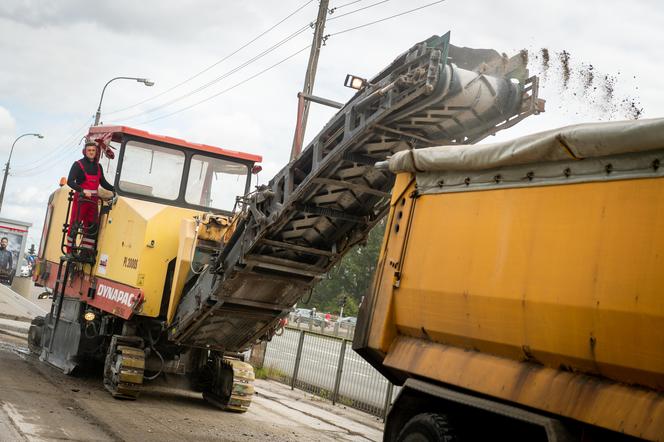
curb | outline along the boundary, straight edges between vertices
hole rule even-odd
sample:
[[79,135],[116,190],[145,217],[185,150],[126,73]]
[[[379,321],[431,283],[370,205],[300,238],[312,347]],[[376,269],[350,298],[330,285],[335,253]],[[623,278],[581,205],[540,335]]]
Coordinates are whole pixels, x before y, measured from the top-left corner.
[[16,338],[23,339],[27,341],[28,337],[28,335],[24,333],[9,331],[1,329],[0,330],[0,335],[5,335],[10,336]]
[[0,320],[0,331],[4,331],[8,332],[19,333],[27,335],[28,333],[30,324],[20,321]]

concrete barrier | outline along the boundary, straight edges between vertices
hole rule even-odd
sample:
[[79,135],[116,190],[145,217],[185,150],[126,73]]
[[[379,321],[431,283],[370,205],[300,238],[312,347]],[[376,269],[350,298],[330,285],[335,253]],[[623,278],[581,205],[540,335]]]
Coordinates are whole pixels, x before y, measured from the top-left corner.
[[30,299],[32,289],[34,286],[32,279],[28,277],[23,277],[15,276],[13,280],[11,287],[12,290],[22,296],[23,298]]
[[46,315],[46,311],[24,297],[15,292],[9,287],[4,285],[0,285],[0,317],[12,320],[20,320],[29,321],[36,316],[40,316]]

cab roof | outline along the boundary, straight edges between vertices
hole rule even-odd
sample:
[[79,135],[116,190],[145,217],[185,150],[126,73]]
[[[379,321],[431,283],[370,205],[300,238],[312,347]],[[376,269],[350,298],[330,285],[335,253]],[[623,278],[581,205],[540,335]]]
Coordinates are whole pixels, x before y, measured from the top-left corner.
[[224,149],[219,147],[202,144],[194,143],[181,139],[163,135],[153,134],[149,132],[125,126],[94,126],[89,129],[89,135],[100,135],[102,134],[107,135],[112,134],[114,139],[116,134],[126,134],[187,148],[203,152],[216,154],[239,159],[255,162],[262,162],[262,156],[238,151]]

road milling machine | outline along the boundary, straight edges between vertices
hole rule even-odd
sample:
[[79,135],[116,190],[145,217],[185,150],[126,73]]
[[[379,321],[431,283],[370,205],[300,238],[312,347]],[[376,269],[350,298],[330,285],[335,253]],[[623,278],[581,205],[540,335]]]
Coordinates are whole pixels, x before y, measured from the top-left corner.
[[[399,151],[437,145],[473,143],[544,109],[537,95],[537,78],[529,76],[522,56],[509,57],[492,50],[477,50],[450,46],[449,33],[417,43],[370,80],[362,80],[355,95],[339,110],[296,159],[292,160],[267,184],[250,188],[251,178],[260,157],[157,135],[126,127],[92,126],[87,137],[107,152],[117,152],[117,159],[101,158],[106,177],[115,185],[117,197],[99,204],[99,223],[91,233],[79,225],[68,226],[72,199],[79,197],[64,185],[50,196],[35,281],[53,289],[53,302],[49,315],[34,319],[29,336],[30,345],[41,359],[68,372],[89,360],[104,360],[104,385],[115,397],[136,399],[143,382],[167,372],[187,375],[206,400],[225,410],[247,411],[253,392],[253,369],[242,356],[254,343],[271,339],[296,302],[309,294],[316,282],[353,246],[364,241],[369,231],[388,211],[394,175],[372,165]],[[85,254],[80,245],[85,236],[94,236],[94,252]],[[70,228],[77,234],[72,248],[67,252],[64,238]]]

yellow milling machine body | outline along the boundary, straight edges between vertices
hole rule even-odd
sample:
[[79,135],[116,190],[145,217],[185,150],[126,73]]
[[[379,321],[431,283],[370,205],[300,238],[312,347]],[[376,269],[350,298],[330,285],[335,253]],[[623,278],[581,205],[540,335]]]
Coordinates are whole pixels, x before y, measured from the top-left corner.
[[[81,296],[87,294],[90,278],[109,281],[125,288],[126,292],[139,294],[141,301],[137,303],[133,314],[155,318],[164,313],[163,308],[170,308],[174,312],[175,306],[162,305],[165,293],[165,283],[170,262],[177,262],[176,267],[183,265],[189,266],[189,260],[195,229],[194,216],[201,216],[202,212],[195,210],[135,199],[119,195],[111,211],[100,219],[100,231],[97,248],[98,256],[91,273],[70,285],[68,294]],[[55,228],[48,229],[44,239],[45,248],[41,256],[38,273],[44,272],[50,276],[42,282],[49,288],[54,287],[58,264],[63,252],[61,248],[62,233],[60,220],[64,220],[67,211],[70,188],[65,185],[53,193],[49,200],[49,213]],[[176,292],[183,290],[180,282],[179,287],[171,286],[168,290]],[[181,230],[180,223],[187,227]]]
[[585,438],[604,441],[621,434],[664,441],[664,175],[659,165],[664,158],[664,119],[576,125],[505,142],[473,146],[443,146],[396,154],[384,166],[398,174],[374,286],[362,305],[353,348],[397,384],[405,384],[388,417],[385,440],[392,439],[417,414],[442,411],[451,433],[456,418],[457,432],[464,432],[464,421],[477,412],[512,417],[493,427],[487,424],[479,431],[499,432],[499,427],[517,422],[542,428],[550,440]]
[[[233,378],[226,398],[210,398],[221,408],[246,412],[252,392],[253,369],[237,355],[212,354],[204,349],[182,349],[163,339],[163,332],[171,325],[186,286],[210,263],[212,253],[220,247],[224,237],[232,231],[232,212],[236,196],[248,192],[253,165],[261,160],[259,156],[198,144],[122,126],[91,128],[87,138],[95,142],[102,153],[99,164],[110,183],[115,185],[116,195],[99,187],[100,202],[92,202],[98,210],[97,222],[91,227],[76,223],[78,212],[73,201],[80,196],[64,183],[49,199],[34,281],[53,291],[52,310],[46,318],[37,318],[30,337],[31,347],[46,361],[70,373],[86,359],[103,359],[105,364],[104,383],[114,396],[133,399],[138,395],[145,370],[189,374],[195,378],[210,368]],[[92,241],[95,249],[85,248]]]

